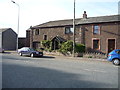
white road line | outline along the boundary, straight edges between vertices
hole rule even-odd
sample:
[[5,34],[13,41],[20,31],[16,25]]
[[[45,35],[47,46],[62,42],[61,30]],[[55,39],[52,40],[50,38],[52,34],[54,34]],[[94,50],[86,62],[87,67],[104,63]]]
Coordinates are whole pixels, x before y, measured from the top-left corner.
[[99,72],[106,73],[106,71],[93,69],[83,69],[86,71],[90,71],[91,73],[91,71],[95,72]]

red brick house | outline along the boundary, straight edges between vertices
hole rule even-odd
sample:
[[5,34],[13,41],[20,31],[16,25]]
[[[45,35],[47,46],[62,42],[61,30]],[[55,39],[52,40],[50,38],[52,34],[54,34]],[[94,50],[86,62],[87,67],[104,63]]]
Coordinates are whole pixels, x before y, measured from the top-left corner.
[[[120,33],[119,26],[120,21],[119,19],[119,15],[104,16],[96,17],[87,17],[86,11],[85,13],[84,11],[83,18],[79,18],[75,20],[75,27],[76,25],[75,34],[75,42],[78,43],[85,44],[86,48],[86,51],[94,52],[98,52],[107,53],[114,49],[120,49]],[[65,20],[60,20],[47,22],[30,28],[30,47],[37,48],[41,47],[40,46],[40,41],[45,40],[53,40],[56,38],[58,41],[73,40],[73,19],[67,19]],[[53,45],[53,48],[56,49],[57,45],[57,41],[55,41]]]

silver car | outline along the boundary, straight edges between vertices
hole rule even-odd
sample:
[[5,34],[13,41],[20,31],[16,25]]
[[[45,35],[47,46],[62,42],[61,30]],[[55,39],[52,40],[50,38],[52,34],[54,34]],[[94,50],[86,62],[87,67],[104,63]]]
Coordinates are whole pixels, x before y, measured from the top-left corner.
[[20,49],[18,49],[18,53],[20,56],[25,55],[33,57],[39,57],[37,56],[42,57],[43,56],[43,52],[39,52],[34,50],[34,49],[28,47],[24,47]]
[[0,48],[0,53],[4,53],[4,49],[2,48]]

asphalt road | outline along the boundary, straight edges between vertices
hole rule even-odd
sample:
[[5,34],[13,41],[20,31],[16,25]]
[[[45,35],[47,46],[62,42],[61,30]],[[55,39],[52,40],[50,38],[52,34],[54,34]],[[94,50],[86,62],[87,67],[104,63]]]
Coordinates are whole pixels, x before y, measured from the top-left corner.
[[3,54],[2,57],[2,87],[5,88],[118,88],[118,66],[115,66],[110,63],[111,62],[92,60],[82,59],[67,57],[58,57],[46,56],[39,58],[22,57],[18,55],[14,54]]

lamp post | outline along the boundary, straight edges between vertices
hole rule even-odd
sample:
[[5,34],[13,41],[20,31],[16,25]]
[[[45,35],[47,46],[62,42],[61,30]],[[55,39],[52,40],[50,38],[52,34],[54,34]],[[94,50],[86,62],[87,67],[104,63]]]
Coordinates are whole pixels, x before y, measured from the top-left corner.
[[73,25],[73,57],[75,57],[75,0],[74,1],[74,12]]
[[18,20],[17,24],[18,22],[17,29],[17,40],[16,47],[16,51],[18,51],[18,41],[19,29],[19,20],[20,16],[19,18],[20,14],[20,8],[19,4],[18,4],[14,1],[11,0],[11,2],[17,5],[18,7]]

